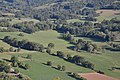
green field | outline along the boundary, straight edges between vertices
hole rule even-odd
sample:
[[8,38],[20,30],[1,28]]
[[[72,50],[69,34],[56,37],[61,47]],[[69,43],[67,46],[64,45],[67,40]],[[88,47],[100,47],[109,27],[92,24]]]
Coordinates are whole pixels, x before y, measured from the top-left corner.
[[13,24],[24,22],[27,21],[28,22],[32,21],[36,23],[40,22],[39,21],[39,20],[28,18],[20,18],[22,19],[14,18],[4,17],[0,17],[0,21],[2,19],[11,19],[13,20],[9,21],[12,25]]
[[[77,66],[71,63],[65,61],[61,59],[54,56],[49,55],[46,53],[41,53],[35,52],[37,53],[31,53],[33,57],[32,61],[25,61],[25,62],[30,64],[31,66],[30,71],[27,71],[27,72],[24,70],[20,69],[21,72],[28,75],[29,76],[34,80],[48,80],[48,79],[52,80],[52,78],[57,77],[59,77],[64,80],[75,80],[71,78],[66,75],[65,72],[60,71],[50,67],[47,67],[49,66],[42,64],[45,63],[48,61],[52,61],[52,64],[55,68],[58,64],[63,65],[67,66],[66,67],[66,71],[79,72],[79,73],[82,72],[90,72],[92,71],[85,68]],[[19,56],[26,56],[26,54],[19,54]],[[43,76],[45,75],[49,76],[47,77]]]
[[100,22],[104,20],[109,20],[116,17],[116,18],[120,19],[120,15],[115,15],[115,13],[120,13],[120,10],[99,10],[95,11],[99,13],[102,11],[102,15],[101,13],[99,17],[97,17],[99,23]]
[[[55,47],[52,52],[54,53],[59,50],[64,52],[66,54],[76,55],[76,54],[84,57],[88,60],[94,63],[95,65],[95,69],[100,70],[105,72],[105,74],[110,76],[115,77],[120,79],[120,71],[110,71],[111,67],[115,67],[113,66],[119,67],[120,65],[120,59],[119,61],[120,57],[120,52],[116,52],[104,51],[106,52],[101,55],[93,54],[92,54],[85,52],[77,52],[67,49],[68,46],[71,46],[71,44],[69,44],[69,42],[63,40],[58,38],[59,36],[60,38],[60,33],[59,33],[55,31],[49,30],[51,31],[43,31],[37,32],[33,34],[26,34],[25,32],[23,37],[18,36],[19,32],[6,32],[8,33],[4,32],[0,33],[0,38],[2,38],[7,35],[14,37],[18,37],[17,38],[22,40],[23,39],[28,39],[30,41],[40,43],[45,45],[43,46],[47,46],[47,44],[51,42],[55,44]],[[45,66],[46,69],[49,67],[46,66],[41,63],[46,63],[48,61],[52,61],[54,66],[59,65],[57,64],[64,65],[65,65],[67,69],[67,71],[78,72],[78,73],[83,72],[93,72],[89,69],[87,69],[73,64],[65,61],[61,59],[54,56],[49,55],[46,53],[42,53],[36,52],[32,53],[28,52],[23,52],[20,54],[19,55],[26,55],[27,53],[32,54],[33,54],[33,61],[25,61],[29,63],[34,67],[32,67],[30,72],[25,72],[24,70],[20,70],[23,72],[28,75],[35,80],[36,80],[36,79],[41,77],[42,78],[42,72],[40,77],[37,74],[40,74],[40,72],[36,72],[36,74],[35,73],[35,71],[38,71],[38,70],[36,70],[35,66],[38,67],[43,67]],[[64,72],[60,72],[53,69],[49,68],[50,72],[51,76],[49,77],[51,77],[53,72],[59,72],[58,74],[60,73],[61,75],[65,73]],[[97,41],[95,42],[94,40],[94,43],[100,44],[103,42],[97,42]],[[89,39],[84,38],[82,39],[89,40],[93,41],[92,40],[88,38]],[[46,74],[47,69],[44,74],[48,75]],[[69,78],[65,79],[67,80]],[[15,55],[14,53],[13,55]],[[17,55],[19,54],[15,54]],[[41,72],[41,68],[40,70]],[[57,76],[56,74],[55,76]]]

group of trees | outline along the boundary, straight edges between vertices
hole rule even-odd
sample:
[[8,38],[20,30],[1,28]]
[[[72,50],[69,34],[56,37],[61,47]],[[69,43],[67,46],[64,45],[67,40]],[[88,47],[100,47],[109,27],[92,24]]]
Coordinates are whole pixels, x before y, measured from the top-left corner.
[[113,3],[103,7],[102,9],[108,9],[119,10],[120,8],[120,2],[118,1],[117,1]]
[[8,20],[4,19],[1,19],[0,22],[0,27],[10,27],[11,25]]
[[16,30],[20,31],[31,34],[32,33],[36,32],[34,31],[45,30],[49,30],[54,28],[54,25],[50,22],[47,21],[45,22],[46,21],[42,22],[35,23],[31,21],[29,22],[25,22],[19,23],[12,25],[12,29],[16,29]]
[[19,41],[15,38],[13,38],[9,36],[5,36],[3,40],[5,42],[11,45],[12,46],[24,49],[29,50],[40,51],[41,53],[44,49],[44,46],[42,44],[34,43],[36,42],[31,42],[27,40],[23,40]]
[[5,49],[4,47],[0,47],[0,51],[1,53],[6,52],[20,52],[21,49],[20,48],[14,49],[13,48],[13,47],[8,48],[10,49]]
[[79,52],[79,51],[83,50],[87,51],[91,53],[98,53],[96,52],[101,50],[100,47],[99,48],[96,44],[92,44],[92,42],[88,41],[84,41],[81,39],[75,40],[75,39],[68,31],[66,34],[65,32],[62,36],[62,38],[66,40],[75,45],[74,47],[70,47],[70,49],[74,50]]
[[116,18],[114,18],[110,20],[104,20],[100,23],[96,23],[95,26],[95,27],[99,29],[97,30],[91,31],[86,34],[87,37],[98,38],[104,41],[114,41],[120,36],[117,34],[120,30],[120,26],[118,25],[120,25],[120,21]]
[[46,52],[50,54],[52,53],[52,49],[56,46],[55,45],[54,43],[49,43],[47,49],[46,47]]
[[57,25],[56,27],[57,32],[58,31],[62,31],[60,32],[66,33],[68,30],[70,34],[78,36],[85,36],[86,33],[94,29],[94,24],[92,22],[88,21],[86,22],[77,22],[66,24],[61,25],[63,26]]
[[61,51],[57,51],[57,52],[56,56],[61,57],[59,58],[65,59],[70,62],[73,63],[74,63],[81,66],[92,69],[94,69],[94,64],[90,62],[85,60],[85,58],[78,55],[74,55],[74,56],[69,55],[69,54],[65,57],[64,53]]
[[[16,79],[25,80],[32,80],[28,77],[23,75],[24,74],[19,73],[19,70],[17,68],[15,69],[12,68],[15,67],[17,67],[18,64],[20,68],[20,63],[18,59],[18,57],[14,56],[12,56],[10,62],[9,63],[3,60],[0,60],[0,79],[3,80],[12,80]],[[22,65],[22,69],[24,66],[24,69],[28,70],[30,67],[30,65],[28,64],[24,64],[26,65]],[[7,73],[11,73],[11,74],[7,74]],[[12,76],[14,75],[15,73],[15,76]],[[13,75],[11,75],[12,73]]]
[[36,31],[43,30],[47,30],[54,29],[55,25],[54,25],[49,21],[43,21],[36,23],[32,22],[34,21],[27,22],[23,22],[14,24],[10,24],[8,20],[4,19],[2,20],[0,20],[0,25],[1,29],[0,27],[0,32],[13,32],[18,31],[28,33],[30,34],[35,32]]
[[[58,25],[56,26],[56,30],[65,33],[64,35],[63,33],[63,38],[66,40],[74,40],[71,35],[69,35],[71,34],[77,36],[82,36],[92,38],[96,38],[97,40],[97,38],[102,41],[115,41],[119,36],[120,35],[116,33],[119,33],[120,29],[120,21],[116,18],[114,18],[110,20],[105,20],[100,23],[94,23],[94,24],[91,22],[77,22],[61,25],[63,26]],[[70,34],[67,33],[65,32],[69,32]]]
[[[64,20],[71,19],[75,19],[75,18],[79,19],[81,17],[78,15],[88,15],[86,16],[90,15],[94,16],[98,15],[95,10],[99,8],[104,8],[106,7],[107,9],[106,5],[108,5],[116,9],[119,9],[118,5],[119,7],[119,2],[114,3],[114,1],[117,1],[115,0],[105,0],[107,1],[99,0],[91,0],[87,1],[87,0],[80,1],[76,0],[72,1],[68,0],[56,0],[58,1],[54,0],[33,0],[35,1],[31,0],[28,1],[24,0],[26,1],[12,0],[5,0],[11,3],[1,3],[2,5],[0,7],[2,11],[10,12],[15,13],[16,17],[24,17],[22,16],[30,17],[43,21],[50,19],[56,19],[56,20],[60,19]],[[46,3],[49,6],[47,7],[46,8]],[[11,4],[13,5],[15,6],[11,6]],[[15,11],[12,9],[16,9]],[[52,5],[50,4],[55,3]],[[19,10],[21,11],[16,11]],[[117,4],[118,6],[116,6]],[[109,7],[108,8],[109,10]]]
[[78,55],[76,55],[72,56],[68,54],[66,59],[70,62],[72,62],[76,64],[87,68],[94,69],[94,64],[90,62],[85,60],[85,58]]
[[77,43],[74,48],[75,52],[76,51],[84,50],[87,51],[91,53],[96,53],[101,50],[100,47],[99,48],[96,44],[92,44],[92,43],[88,41],[84,41],[81,39],[80,38],[77,42]]
[[9,65],[4,61],[0,61],[0,71],[2,72],[6,72],[7,73],[11,72],[11,66]]
[[109,46],[105,48],[112,51],[120,51],[120,44],[110,43],[108,43]]
[[88,80],[82,77],[76,73],[68,72],[68,75],[76,79],[77,80]]
[[[93,71],[94,69],[94,64],[86,60],[85,59],[85,58],[78,55],[76,55],[72,56],[68,54],[66,57],[62,51],[57,51],[56,54],[53,55],[60,57],[59,58],[65,59],[67,61],[75,64],[81,66],[92,69]],[[58,65],[57,68],[59,70],[60,70],[64,71],[65,67],[63,66]],[[48,66],[52,66],[52,62],[50,61],[48,61],[47,64]]]
[[[60,70],[61,71],[65,71],[66,69],[66,67],[65,66],[57,65],[56,69]],[[51,61],[47,61],[47,65],[50,66],[52,66],[52,62]]]
[[[28,70],[30,67],[30,65],[26,63],[25,65],[24,63],[19,61],[18,58],[19,57],[13,56],[12,56],[10,61],[12,62],[12,66],[14,67],[18,67]],[[16,73],[20,71],[16,70],[15,73],[16,71]]]
[[[24,0],[26,1],[12,0],[5,0],[9,2],[8,3],[4,3],[4,0],[1,4],[0,9],[4,12],[10,12],[15,14],[15,17],[29,17],[37,19],[41,21],[45,21],[51,19],[60,20],[77,19],[81,19],[80,15],[87,16],[85,20],[96,21],[96,16],[99,16],[98,12],[97,14],[96,11],[98,9],[104,8],[109,9],[119,9],[120,5],[119,7],[120,2],[116,0],[105,0],[107,1],[99,0],[85,0],[81,1],[77,0],[72,1],[68,0],[33,0],[35,1],[31,0],[28,1]],[[47,8],[46,6],[47,3]],[[55,4],[52,4],[53,3]],[[12,6],[13,5],[15,6]],[[14,9],[16,10],[13,10]]]

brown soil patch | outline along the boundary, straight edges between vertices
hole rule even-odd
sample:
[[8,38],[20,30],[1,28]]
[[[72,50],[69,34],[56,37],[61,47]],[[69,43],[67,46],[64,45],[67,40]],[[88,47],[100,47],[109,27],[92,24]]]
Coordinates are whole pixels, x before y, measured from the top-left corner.
[[86,78],[88,80],[118,80],[118,79],[111,77],[101,74],[97,73],[83,73],[78,75],[81,75],[79,76]]

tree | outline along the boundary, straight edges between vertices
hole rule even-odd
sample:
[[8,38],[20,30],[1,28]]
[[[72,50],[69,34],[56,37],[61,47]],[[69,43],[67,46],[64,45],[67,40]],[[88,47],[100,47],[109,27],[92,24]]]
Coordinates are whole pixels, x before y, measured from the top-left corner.
[[81,44],[76,44],[76,47],[77,51],[81,50],[82,48]]
[[18,76],[21,80],[22,78],[23,80],[24,76],[23,74],[19,74]]
[[5,51],[3,47],[0,47],[0,51],[1,53]]
[[50,54],[51,54],[51,48],[48,47],[46,50],[47,53]]
[[57,56],[61,58],[64,58],[64,55],[62,51],[57,51]]
[[54,46],[54,43],[49,43],[48,46],[50,48],[54,48],[55,44]]
[[18,74],[19,72],[18,68],[17,70],[16,68],[14,71],[15,74]]
[[62,67],[59,65],[57,65],[57,69],[60,70],[61,70]]
[[50,66],[52,66],[52,62],[51,61],[47,61],[47,65]]
[[28,59],[32,59],[32,55],[30,54],[28,54],[26,58]]
[[18,57],[14,56],[11,57],[11,62],[18,62]]
[[15,51],[14,50],[13,47],[10,47],[9,50],[11,52]]
[[69,53],[67,56],[67,59],[68,61],[72,61],[72,57]]
[[23,35],[25,34],[22,33],[18,34],[18,36],[25,36]]
[[74,58],[72,59],[75,64],[80,64],[80,65],[85,61],[84,57],[78,56],[80,55],[76,55],[72,57]]
[[62,66],[62,71],[65,71],[66,69],[66,67],[64,66]]
[[25,64],[24,68],[27,70],[31,67],[30,66],[29,64]]
[[5,72],[8,73],[11,71],[11,67],[9,66],[5,66],[4,69]]
[[18,66],[21,67],[25,66],[24,65],[23,62],[18,62]]
[[18,65],[18,63],[16,62],[12,62],[12,66],[14,67],[17,67]]
[[17,50],[15,51],[20,52],[21,48],[17,48]]
[[78,78],[80,77],[77,73],[73,73],[73,77]]
[[94,48],[92,45],[88,44],[87,46],[87,50],[88,52],[92,52]]

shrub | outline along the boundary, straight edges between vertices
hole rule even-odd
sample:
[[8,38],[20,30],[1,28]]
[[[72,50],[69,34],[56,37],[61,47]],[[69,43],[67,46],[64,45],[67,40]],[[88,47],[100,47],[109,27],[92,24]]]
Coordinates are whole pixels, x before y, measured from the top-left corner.
[[47,61],[47,65],[50,66],[52,66],[52,62],[51,61]]

